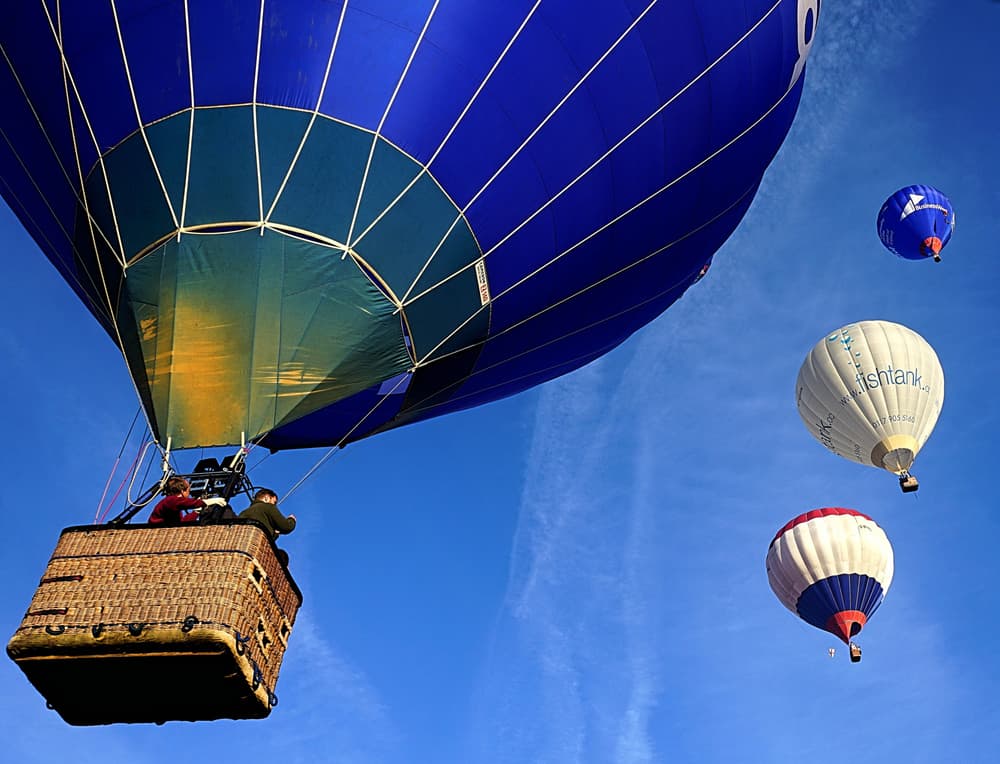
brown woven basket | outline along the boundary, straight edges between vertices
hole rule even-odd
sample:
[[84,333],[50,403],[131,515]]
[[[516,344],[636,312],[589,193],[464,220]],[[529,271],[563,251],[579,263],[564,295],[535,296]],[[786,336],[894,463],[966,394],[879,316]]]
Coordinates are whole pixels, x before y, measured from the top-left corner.
[[274,690],[287,643],[302,596],[264,531],[253,521],[233,520],[211,525],[157,526],[83,526],[64,529],[22,623],[8,643],[7,652],[47,701],[68,723],[77,725],[266,717],[278,700]]

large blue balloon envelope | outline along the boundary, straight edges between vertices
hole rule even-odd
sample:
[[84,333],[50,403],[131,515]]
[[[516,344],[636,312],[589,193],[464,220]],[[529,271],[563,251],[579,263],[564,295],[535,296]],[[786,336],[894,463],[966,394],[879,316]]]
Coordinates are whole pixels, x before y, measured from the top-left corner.
[[898,190],[885,201],[878,215],[877,222],[878,235],[885,247],[898,256],[910,260],[922,260],[928,257],[940,262],[940,252],[950,239],[955,225],[955,214],[950,201],[941,191],[927,185],[911,185]]
[[256,441],[273,449],[342,444],[383,430],[502,398],[580,367],[616,346],[679,299],[744,216],[796,113],[820,0],[610,2],[598,0],[277,0],[236,2],[132,0],[96,3],[14,3],[0,26],[0,192],[42,250],[121,349],[157,440],[179,448]]

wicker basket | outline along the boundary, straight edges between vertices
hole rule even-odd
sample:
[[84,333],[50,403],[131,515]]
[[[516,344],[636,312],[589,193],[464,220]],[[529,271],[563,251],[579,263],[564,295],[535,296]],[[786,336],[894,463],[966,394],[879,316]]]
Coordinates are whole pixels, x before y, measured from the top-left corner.
[[211,525],[164,527],[141,525],[118,527],[88,526],[65,528],[21,625],[8,643],[7,652],[47,701],[68,723],[76,725],[266,717],[278,700],[273,689],[302,596],[261,527],[249,520],[233,520]]

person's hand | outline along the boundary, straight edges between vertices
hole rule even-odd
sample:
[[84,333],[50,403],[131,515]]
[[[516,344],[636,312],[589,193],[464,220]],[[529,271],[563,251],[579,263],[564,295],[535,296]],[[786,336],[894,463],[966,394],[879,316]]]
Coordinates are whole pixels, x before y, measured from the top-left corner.
[[221,497],[212,497],[210,498],[206,498],[202,500],[205,505],[210,505],[223,506],[226,504],[226,500]]

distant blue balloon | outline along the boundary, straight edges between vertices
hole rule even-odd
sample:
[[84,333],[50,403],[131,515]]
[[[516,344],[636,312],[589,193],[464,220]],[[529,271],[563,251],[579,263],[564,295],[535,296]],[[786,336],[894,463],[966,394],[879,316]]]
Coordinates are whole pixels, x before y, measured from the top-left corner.
[[910,260],[921,260],[932,256],[938,262],[941,251],[951,238],[955,225],[955,214],[950,201],[942,192],[930,186],[922,185],[911,185],[898,190],[885,201],[878,215],[877,222],[878,235],[885,247],[898,256]]

